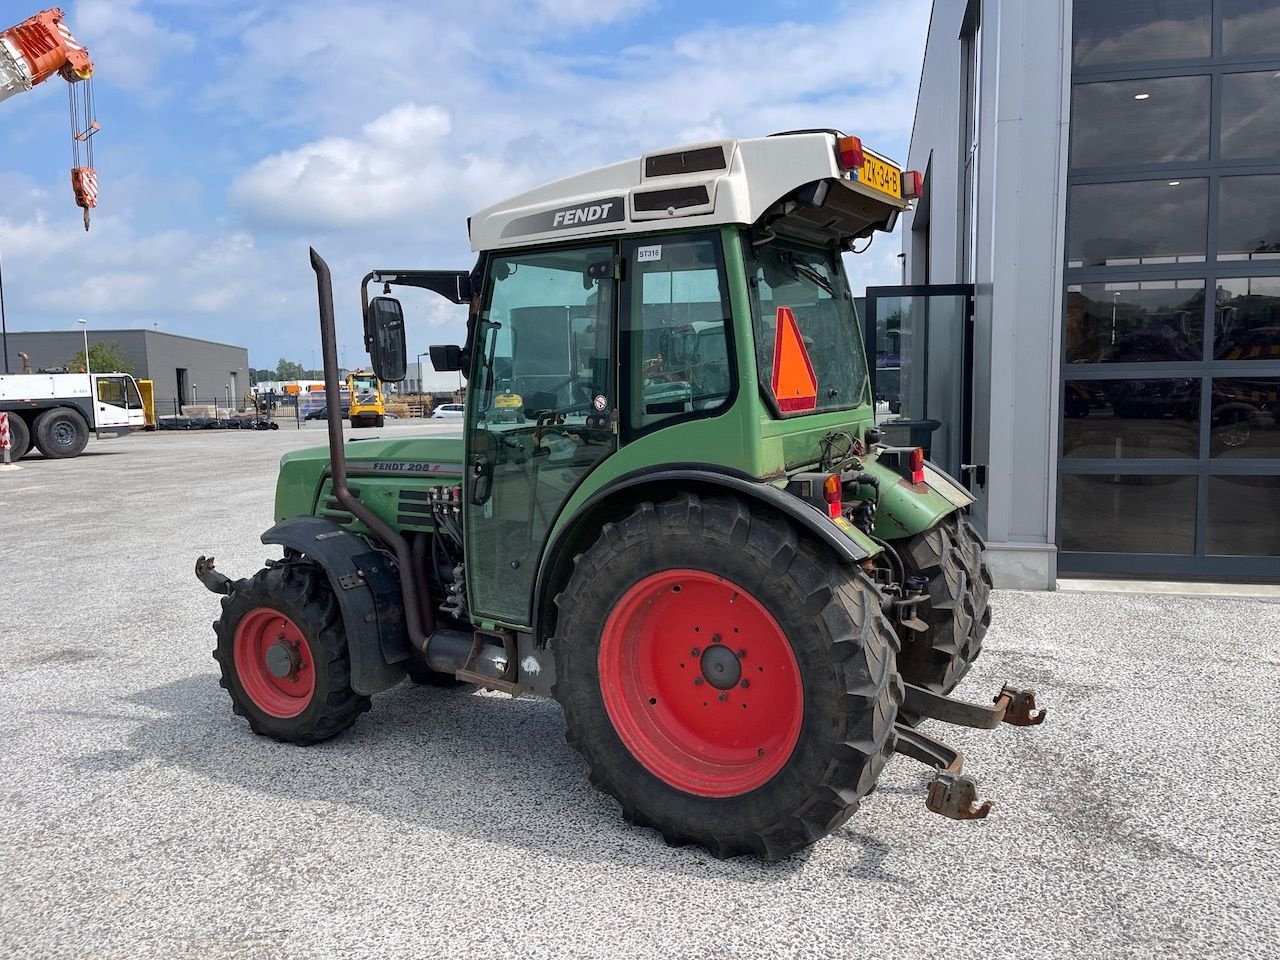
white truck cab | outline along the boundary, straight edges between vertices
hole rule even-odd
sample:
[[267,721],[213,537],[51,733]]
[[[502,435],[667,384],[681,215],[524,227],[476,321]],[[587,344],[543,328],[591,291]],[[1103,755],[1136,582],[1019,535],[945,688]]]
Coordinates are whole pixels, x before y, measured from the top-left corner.
[[91,432],[99,437],[120,435],[145,428],[145,410],[137,382],[131,375],[119,372],[104,373],[38,373],[0,376],[0,411],[8,414],[12,461],[19,459],[33,446],[49,458],[76,457],[84,448]]

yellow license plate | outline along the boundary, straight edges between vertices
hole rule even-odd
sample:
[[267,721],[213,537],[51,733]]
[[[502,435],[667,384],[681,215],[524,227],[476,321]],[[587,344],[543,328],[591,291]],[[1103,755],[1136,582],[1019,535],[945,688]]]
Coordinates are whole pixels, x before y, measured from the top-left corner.
[[901,171],[891,164],[869,154],[865,154],[863,164],[859,172],[859,182],[899,199],[902,197]]

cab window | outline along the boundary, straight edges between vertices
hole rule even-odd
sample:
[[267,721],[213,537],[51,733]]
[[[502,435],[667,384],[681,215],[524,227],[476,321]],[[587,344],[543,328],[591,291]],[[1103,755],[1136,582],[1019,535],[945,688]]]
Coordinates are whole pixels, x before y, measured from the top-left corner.
[[[97,380],[97,398],[100,402],[123,408],[128,406],[126,388],[126,382],[124,378],[103,378]],[[134,392],[136,396],[136,386]],[[140,402],[136,405],[141,406]]]
[[633,241],[626,244],[630,276],[621,332],[629,385],[627,428],[634,435],[674,420],[712,415],[726,406],[734,388],[728,329],[730,310],[719,234],[701,234]]

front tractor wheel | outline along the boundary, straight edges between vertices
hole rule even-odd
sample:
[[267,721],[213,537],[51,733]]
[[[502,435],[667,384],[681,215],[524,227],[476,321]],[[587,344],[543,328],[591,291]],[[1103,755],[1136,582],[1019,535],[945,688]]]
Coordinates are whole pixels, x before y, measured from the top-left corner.
[[248,581],[241,581],[222,602],[222,617],[213,624],[218,642],[213,654],[221,668],[221,684],[231,696],[234,712],[246,718],[255,733],[279,740],[305,745],[329,738],[346,729],[370,706],[369,698],[357,694],[351,689],[349,654],[336,598],[325,574],[311,562],[290,559],[262,570]]
[[894,743],[893,725],[902,693],[895,666],[896,642],[872,583],[798,536],[790,525],[734,499],[706,499],[685,495],[657,506],[643,502],[628,519],[605,527],[596,543],[576,560],[575,571],[560,598],[556,635],[557,695],[565,710],[569,742],[586,757],[593,784],[619,801],[629,821],[658,829],[669,843],[698,842],[719,858],[750,853],[769,859],[782,858],[838,828],[873,787]]
[[905,681],[948,695],[967,673],[979,655],[991,617],[989,601],[993,581],[985,559],[985,546],[968,519],[953,513],[933,527],[897,545],[908,575],[927,579],[926,600],[916,609],[928,628],[923,632],[903,631],[899,665]]

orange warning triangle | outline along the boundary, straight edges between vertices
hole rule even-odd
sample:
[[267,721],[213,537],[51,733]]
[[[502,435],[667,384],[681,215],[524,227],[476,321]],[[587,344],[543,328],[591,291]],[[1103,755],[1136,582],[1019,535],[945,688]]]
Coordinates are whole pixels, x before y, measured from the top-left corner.
[[793,313],[789,307],[778,307],[776,313],[776,326],[771,384],[772,390],[780,410],[784,413],[816,409],[817,381],[809,355]]

